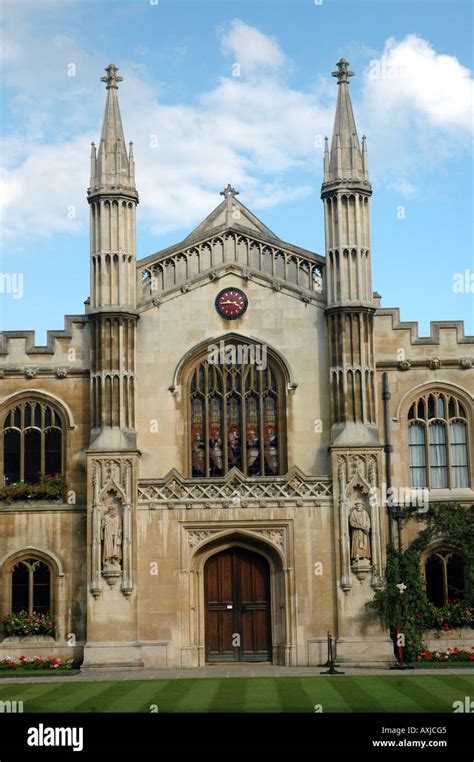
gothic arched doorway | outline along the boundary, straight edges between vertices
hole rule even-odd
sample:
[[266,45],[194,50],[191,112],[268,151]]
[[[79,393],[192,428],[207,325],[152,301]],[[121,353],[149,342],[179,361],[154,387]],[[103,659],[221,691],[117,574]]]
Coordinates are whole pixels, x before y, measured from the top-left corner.
[[270,581],[270,567],[268,562],[262,555],[240,546],[232,546],[211,556],[206,562],[204,572],[205,616],[205,649],[207,662],[260,662],[272,660]]

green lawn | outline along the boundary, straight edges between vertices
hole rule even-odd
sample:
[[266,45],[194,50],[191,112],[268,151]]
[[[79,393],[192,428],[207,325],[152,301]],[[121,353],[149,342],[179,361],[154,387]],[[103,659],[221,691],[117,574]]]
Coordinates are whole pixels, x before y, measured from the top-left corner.
[[465,696],[474,697],[474,675],[394,675],[371,676],[260,678],[217,678],[103,682],[51,683],[38,683],[4,684],[0,686],[0,700],[20,700],[24,702],[24,712],[150,712],[153,704],[162,712],[315,712],[315,705],[321,705],[324,712],[453,712],[453,701],[463,700]]

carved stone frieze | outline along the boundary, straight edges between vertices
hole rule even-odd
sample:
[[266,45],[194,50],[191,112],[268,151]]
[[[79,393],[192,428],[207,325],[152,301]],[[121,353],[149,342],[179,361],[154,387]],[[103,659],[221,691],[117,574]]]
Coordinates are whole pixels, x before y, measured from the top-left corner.
[[312,505],[320,503],[322,499],[332,497],[332,480],[306,476],[295,466],[285,476],[268,478],[264,477],[245,477],[238,469],[233,469],[223,478],[190,479],[182,476],[174,469],[163,479],[140,481],[138,487],[138,502],[143,505],[159,504],[177,508],[180,503],[209,507],[242,508],[253,507],[259,503],[264,506],[266,501],[274,501],[284,504],[290,502],[302,507],[308,502]]

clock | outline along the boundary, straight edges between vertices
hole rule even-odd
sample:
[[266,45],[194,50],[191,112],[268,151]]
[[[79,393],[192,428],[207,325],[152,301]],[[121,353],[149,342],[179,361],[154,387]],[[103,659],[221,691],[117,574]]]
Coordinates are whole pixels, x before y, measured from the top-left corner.
[[230,320],[236,319],[242,316],[245,312],[248,306],[248,300],[246,295],[241,289],[229,287],[220,291],[215,300],[215,306],[217,311],[221,317]]

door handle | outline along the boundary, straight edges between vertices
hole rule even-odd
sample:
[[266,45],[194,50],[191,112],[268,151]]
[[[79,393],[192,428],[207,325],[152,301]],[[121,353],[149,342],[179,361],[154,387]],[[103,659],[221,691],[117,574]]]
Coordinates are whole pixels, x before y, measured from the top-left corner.
[[232,610],[233,608],[233,604],[231,603],[229,604],[227,604],[226,607],[227,610]]

